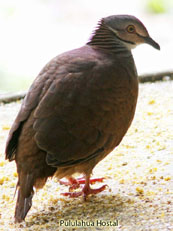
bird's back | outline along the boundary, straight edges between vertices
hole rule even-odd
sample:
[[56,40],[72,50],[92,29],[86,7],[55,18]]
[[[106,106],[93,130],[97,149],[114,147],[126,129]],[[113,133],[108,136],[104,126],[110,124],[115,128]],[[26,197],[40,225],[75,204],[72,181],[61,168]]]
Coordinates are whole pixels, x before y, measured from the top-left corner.
[[[21,131],[32,130],[31,132],[37,147],[47,153],[56,155],[57,164],[63,162],[84,158],[91,154],[100,148],[111,149],[118,145],[131,123],[135,109],[137,97],[137,90],[138,86],[136,72],[132,56],[125,57],[120,55],[110,54],[103,50],[96,49],[88,46],[83,47],[63,54],[55,58],[45,66],[31,87],[26,97],[16,120],[11,130],[6,150],[6,155],[8,159],[16,158],[13,154],[18,146],[18,139],[22,135]],[[29,128],[25,125],[33,120]],[[28,145],[22,141],[22,146]]]

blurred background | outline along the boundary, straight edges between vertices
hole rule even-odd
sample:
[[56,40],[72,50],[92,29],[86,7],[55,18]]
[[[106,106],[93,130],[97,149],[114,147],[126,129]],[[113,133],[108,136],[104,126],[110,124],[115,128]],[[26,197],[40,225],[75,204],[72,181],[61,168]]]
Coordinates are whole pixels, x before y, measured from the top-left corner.
[[46,63],[55,56],[65,51],[79,47],[84,45],[88,40],[99,19],[103,17],[115,14],[131,14],[139,18],[146,26],[152,38],[158,42],[162,48],[160,52],[147,45],[142,45],[135,49],[133,52],[139,74],[169,70],[173,70],[173,8],[173,0],[117,0],[66,0],[0,0],[0,82],[0,94],[19,91],[27,90],[34,79]]

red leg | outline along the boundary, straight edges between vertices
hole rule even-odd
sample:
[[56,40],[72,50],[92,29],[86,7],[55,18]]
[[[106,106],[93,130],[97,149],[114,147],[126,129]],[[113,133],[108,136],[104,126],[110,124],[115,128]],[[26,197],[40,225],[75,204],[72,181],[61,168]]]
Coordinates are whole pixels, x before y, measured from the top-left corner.
[[[61,185],[70,186],[69,190],[70,188],[70,190],[73,189],[79,188],[81,184],[85,184],[86,181],[84,177],[81,177],[76,179],[72,177],[70,177],[69,176],[68,181],[59,180],[61,181],[59,181]],[[94,184],[96,182],[103,182],[104,178],[103,177],[101,178],[97,178],[89,179],[89,183],[92,184]]]
[[90,176],[86,176],[85,179],[85,184],[82,190],[83,191],[75,192],[71,192],[61,193],[61,195],[68,196],[73,198],[74,197],[78,197],[82,195],[84,196],[84,200],[86,201],[88,195],[91,194],[96,194],[103,191],[107,186],[108,185],[104,185],[99,188],[95,189],[90,188]]
[[[103,182],[104,178],[103,177],[101,178],[97,178],[89,179],[89,183],[92,184],[96,183],[97,182]],[[86,180],[85,177],[80,177],[82,178],[78,178],[76,179],[79,184],[85,184]]]
[[70,192],[72,189],[76,189],[80,187],[80,183],[79,183],[77,179],[76,181],[76,179],[72,177],[68,177],[68,181],[63,181],[61,180],[59,181],[61,185],[70,186],[69,189]]

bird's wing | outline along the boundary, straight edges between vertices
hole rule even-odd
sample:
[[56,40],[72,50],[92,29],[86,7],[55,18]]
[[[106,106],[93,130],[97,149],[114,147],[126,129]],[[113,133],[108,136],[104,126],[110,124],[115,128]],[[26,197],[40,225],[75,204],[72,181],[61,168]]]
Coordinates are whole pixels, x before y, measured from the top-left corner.
[[107,138],[100,129],[100,125],[104,123],[102,118],[104,114],[104,110],[100,110],[99,103],[102,99],[102,90],[98,91],[96,84],[94,84],[94,78],[98,77],[94,70],[96,65],[95,61],[88,60],[88,57],[87,60],[75,59],[75,63],[71,61],[71,65],[65,65],[65,72],[57,73],[58,78],[54,78],[46,93],[42,98],[34,112],[35,121],[33,127],[35,131],[35,140],[39,148],[47,152],[47,163],[53,166],[65,166],[74,164],[94,157],[103,151],[105,141]]
[[[65,67],[61,64],[64,63],[68,63],[69,61],[68,56],[62,54],[61,56],[58,56],[52,59],[42,70],[32,84],[27,93],[23,101],[19,112],[10,130],[6,144],[5,152],[6,156],[6,159],[13,160],[14,160],[15,156],[16,149],[19,137],[24,123],[29,117],[31,113],[37,106],[42,98],[46,93],[50,86],[54,78],[61,78],[64,71],[63,68]],[[56,74],[59,73],[59,75]]]
[[25,121],[27,120],[30,115],[31,111],[38,105],[41,94],[43,91],[45,85],[46,87],[49,83],[48,84],[49,77],[47,72],[49,68],[48,69],[48,65],[46,65],[46,66],[43,70],[38,76],[33,83],[30,88],[22,103],[21,108],[10,130],[6,144],[5,155],[6,153],[6,159],[9,159],[10,161],[14,160],[15,156],[16,149],[18,141],[18,137],[20,136],[21,130]]
[[[14,122],[9,134],[6,146],[6,159],[14,160],[19,136],[24,123],[29,117],[32,111],[35,110],[34,117],[35,115],[35,122],[33,126],[36,133],[35,138],[37,145],[48,153],[48,162],[53,162],[54,158],[58,162],[71,161],[87,157],[89,153],[92,155],[96,150],[97,146],[95,144],[98,140],[100,136],[100,132],[95,125],[96,119],[94,119],[94,112],[87,106],[91,104],[92,97],[89,97],[89,88],[87,85],[88,79],[95,65],[95,61],[78,57],[63,55],[60,57],[56,58],[46,65],[46,66],[41,72],[31,86],[23,102],[20,110]],[[98,145],[98,151],[101,146],[102,145]]]

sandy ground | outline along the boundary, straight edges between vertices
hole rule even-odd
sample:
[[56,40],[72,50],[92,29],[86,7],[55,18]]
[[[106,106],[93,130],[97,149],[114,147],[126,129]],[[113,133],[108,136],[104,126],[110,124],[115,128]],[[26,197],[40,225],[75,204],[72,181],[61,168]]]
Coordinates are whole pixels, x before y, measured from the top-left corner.
[[[105,177],[104,183],[109,185],[105,191],[97,195],[90,196],[85,203],[82,198],[73,199],[64,197],[59,193],[69,190],[64,186],[60,185],[55,179],[50,179],[44,188],[35,194],[33,201],[33,206],[24,222],[19,225],[14,224],[13,216],[16,198],[13,200],[17,175],[14,161],[10,162],[4,160],[4,148],[7,135],[11,125],[20,106],[20,102],[13,103],[5,105],[0,105],[0,231],[19,230],[27,231],[32,230],[114,230],[140,231],[145,230],[160,231],[173,230],[173,181],[172,177],[173,173],[173,109],[172,105],[173,99],[173,81],[167,81],[165,82],[140,84],[140,92],[136,114],[132,125],[120,146],[113,151],[110,155],[97,165],[94,171],[93,177]],[[99,187],[102,183],[96,183],[93,187]],[[72,226],[78,221],[77,227]],[[116,227],[116,220],[118,220],[118,227]],[[67,224],[60,224],[65,221]],[[83,223],[83,227],[79,226]]]

